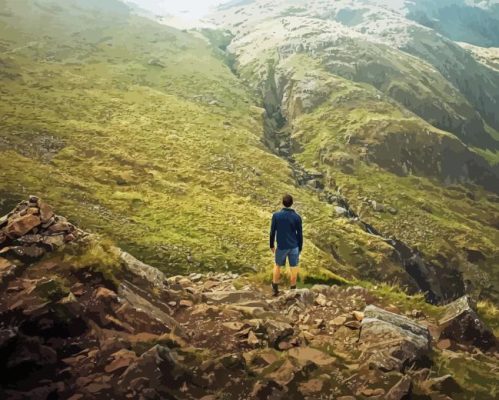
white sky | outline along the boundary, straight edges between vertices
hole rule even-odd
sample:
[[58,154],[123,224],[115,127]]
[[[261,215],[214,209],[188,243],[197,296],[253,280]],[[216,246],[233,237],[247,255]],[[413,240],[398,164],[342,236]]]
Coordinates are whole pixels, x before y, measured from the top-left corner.
[[150,11],[160,14],[171,14],[190,19],[196,19],[205,16],[209,11],[211,7],[227,1],[219,0],[127,0],[137,4]]

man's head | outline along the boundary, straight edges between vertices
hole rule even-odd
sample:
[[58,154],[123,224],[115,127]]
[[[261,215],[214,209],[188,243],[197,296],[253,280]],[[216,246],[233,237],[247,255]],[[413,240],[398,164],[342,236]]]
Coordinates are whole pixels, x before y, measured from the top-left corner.
[[287,194],[283,196],[283,200],[282,201],[283,205],[287,208],[291,207],[293,204],[293,197],[291,195]]

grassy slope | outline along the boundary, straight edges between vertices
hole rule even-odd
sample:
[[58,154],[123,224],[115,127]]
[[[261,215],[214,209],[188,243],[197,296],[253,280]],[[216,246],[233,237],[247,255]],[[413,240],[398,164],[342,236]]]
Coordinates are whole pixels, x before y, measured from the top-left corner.
[[[242,270],[266,268],[272,262],[267,247],[267,231],[271,211],[279,207],[278,199],[283,192],[293,192],[299,200],[296,208],[304,215],[306,236],[317,245],[307,243],[303,265],[318,274],[320,268],[328,268],[349,276],[357,265],[391,266],[389,259],[391,251],[384,243],[363,233],[354,225],[330,218],[332,208],[319,202],[313,193],[296,189],[287,164],[267,151],[261,144],[262,127],[261,110],[253,106],[255,102],[205,41],[194,36],[128,14],[113,1],[109,0],[99,5],[74,0],[70,2],[37,1],[38,6],[29,6],[27,1],[2,1],[2,22],[0,59],[7,67],[2,76],[0,144],[0,154],[6,165],[0,172],[0,190],[6,211],[13,202],[31,193],[40,194],[84,228],[106,234],[144,260],[170,272],[227,268]],[[352,254],[352,263],[341,265],[330,256],[330,246],[339,246],[343,254]],[[54,24],[41,27],[35,23],[40,17],[53,18]],[[151,59],[157,59],[164,67],[149,65]],[[98,18],[92,8],[99,7]]]

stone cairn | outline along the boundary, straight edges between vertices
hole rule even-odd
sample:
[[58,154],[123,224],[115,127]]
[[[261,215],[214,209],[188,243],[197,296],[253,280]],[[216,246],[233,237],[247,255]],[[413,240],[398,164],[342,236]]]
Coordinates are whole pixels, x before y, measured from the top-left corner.
[[6,215],[0,218],[0,256],[8,256],[18,258],[24,261],[41,257],[47,252],[52,251],[65,244],[73,241],[85,234],[69,222],[64,217],[56,215],[51,207],[39,198],[35,196],[30,196],[28,200],[20,203],[10,212]]

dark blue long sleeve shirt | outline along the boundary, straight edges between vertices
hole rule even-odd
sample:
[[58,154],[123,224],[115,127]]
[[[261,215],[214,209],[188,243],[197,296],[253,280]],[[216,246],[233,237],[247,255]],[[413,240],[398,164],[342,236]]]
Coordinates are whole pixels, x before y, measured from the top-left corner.
[[282,210],[273,214],[272,219],[270,233],[270,248],[274,248],[276,236],[277,236],[278,249],[292,249],[298,247],[301,253],[303,245],[302,224],[302,219],[292,208],[283,208]]

